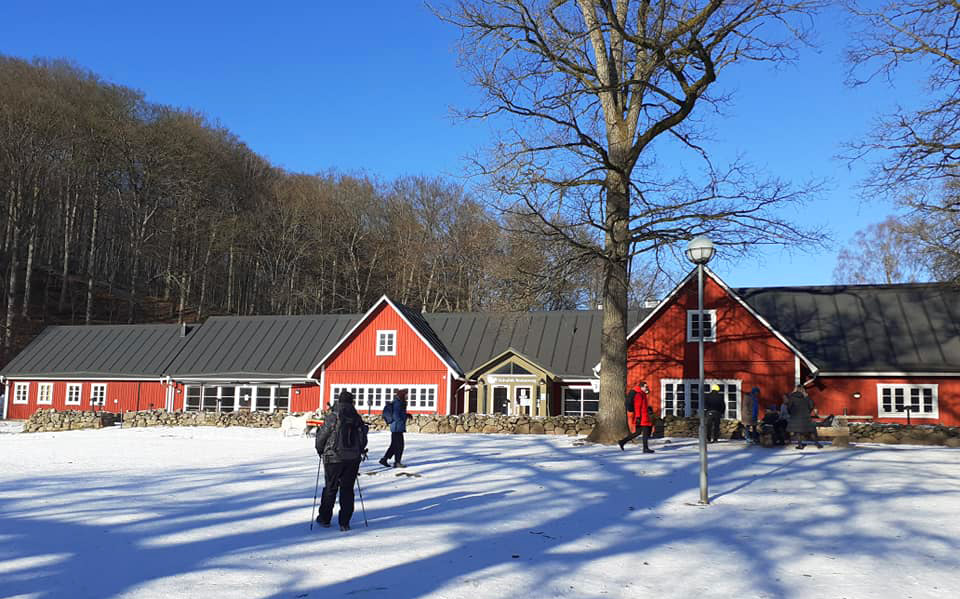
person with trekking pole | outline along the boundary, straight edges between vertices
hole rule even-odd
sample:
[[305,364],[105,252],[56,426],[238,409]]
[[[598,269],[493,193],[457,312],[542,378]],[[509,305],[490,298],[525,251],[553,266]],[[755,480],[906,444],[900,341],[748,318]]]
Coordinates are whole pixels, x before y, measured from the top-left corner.
[[325,486],[322,492],[320,507],[316,520],[322,527],[330,527],[332,518],[333,507],[338,495],[340,507],[338,519],[341,532],[350,530],[350,523],[354,510],[354,486],[357,481],[360,463],[366,457],[368,427],[355,409],[353,395],[348,391],[342,391],[326,417],[324,423],[316,435],[316,450],[323,462]]

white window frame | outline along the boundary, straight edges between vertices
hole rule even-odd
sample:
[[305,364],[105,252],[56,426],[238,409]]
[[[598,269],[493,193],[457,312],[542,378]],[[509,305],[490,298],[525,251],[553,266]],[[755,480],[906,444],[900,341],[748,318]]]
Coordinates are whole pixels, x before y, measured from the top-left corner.
[[[182,411],[196,412],[223,413],[240,411],[240,399],[245,389],[251,392],[249,411],[256,412],[273,413],[277,411],[277,390],[282,389],[287,389],[287,406],[280,410],[289,412],[293,394],[292,386],[271,384],[219,385],[207,383],[198,383],[196,384],[184,385],[184,399]],[[258,410],[256,399],[261,388],[269,389],[270,404],[268,410]],[[200,391],[197,407],[191,407],[188,400],[191,390],[199,387]],[[204,404],[210,397],[217,398],[215,410],[204,410]],[[234,393],[232,397],[223,395],[223,387],[234,387]],[[220,409],[226,404],[234,409],[228,411]],[[207,393],[214,390],[214,393]]]
[[[710,334],[703,337],[703,342],[716,342],[717,338],[717,318],[715,309],[704,309],[702,312],[709,317],[711,324]],[[700,310],[687,310],[687,342],[695,342],[699,341],[699,337],[694,334],[693,328],[695,317],[699,317]],[[702,323],[699,324],[702,328]]]
[[[90,406],[106,406],[107,390],[107,384],[103,383],[92,383],[90,391]],[[98,392],[101,394],[98,399]]]
[[16,404],[27,404],[29,401],[29,382],[14,382],[13,403]]
[[[895,411],[895,395],[896,390],[902,390],[904,395],[904,405],[910,405],[910,395],[912,390],[918,390],[921,394],[920,401],[921,409],[923,405],[922,391],[926,389],[931,390],[932,398],[932,412],[914,411],[909,412],[910,418],[939,419],[939,403],[938,384],[897,384],[877,383],[877,402],[878,418],[907,418],[907,410]],[[883,390],[890,390],[892,406],[894,409],[889,411],[885,410],[883,404]]]
[[387,401],[393,401],[395,391],[402,390],[407,390],[407,409],[414,411],[437,411],[438,385],[409,384],[393,385],[348,384],[331,385],[331,403],[335,402],[341,392],[346,390],[353,394],[355,399],[355,406],[358,412],[373,411],[381,411]]
[[381,356],[395,356],[397,353],[397,330],[376,330],[376,355]]
[[[588,412],[584,410],[584,392],[590,392],[597,393],[597,399],[599,402],[599,388],[595,389],[591,386],[564,386],[561,391],[561,411],[564,416],[575,416],[582,417],[585,415],[593,415],[599,412]],[[566,394],[568,390],[579,392],[579,399],[570,401],[578,401],[579,407],[579,412],[573,412],[567,411],[566,406],[567,399]]]
[[[65,405],[82,405],[82,383],[66,383],[65,400]],[[73,390],[76,390],[75,400],[71,400]]]
[[[686,417],[697,416],[699,412],[692,412],[692,392],[699,384],[699,379],[660,379],[660,416],[675,415]],[[741,398],[741,381],[737,379],[704,379],[704,386],[708,388],[715,383],[726,387],[731,385],[735,386],[732,399],[729,395],[729,390],[724,398],[724,402],[727,408],[722,417],[728,419],[740,420]],[[676,385],[681,385],[683,389],[683,413],[679,415],[675,404],[672,411],[668,413],[666,409],[667,385],[673,385],[675,395]],[[735,408],[731,416],[730,404],[733,400]],[[698,397],[698,401],[702,401],[702,397]]]
[[53,405],[53,383],[38,383],[37,401],[37,405]]

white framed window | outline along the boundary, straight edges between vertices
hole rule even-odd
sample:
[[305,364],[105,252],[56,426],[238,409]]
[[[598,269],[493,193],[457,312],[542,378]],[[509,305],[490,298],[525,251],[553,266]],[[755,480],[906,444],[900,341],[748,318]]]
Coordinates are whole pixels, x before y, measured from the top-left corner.
[[938,384],[877,384],[878,417],[888,417],[907,418],[908,411],[911,418],[939,418],[938,399]]
[[354,397],[355,407],[359,412],[374,411],[383,408],[386,402],[393,400],[395,391],[402,389],[407,390],[407,410],[435,410],[437,403],[437,385],[385,385],[351,384],[349,385],[331,385],[331,392],[334,402],[338,399],[341,392],[345,390],[350,392]]
[[702,310],[703,319],[701,324],[700,311],[696,310],[687,310],[687,342],[695,342],[699,341],[702,328],[703,333],[703,341],[708,342],[716,342],[716,310]]
[[[695,379],[661,379],[661,416],[671,415],[685,417],[698,415],[700,404],[699,381]],[[705,379],[704,384],[707,389],[714,384],[719,384],[726,408],[723,418],[732,419],[740,419],[740,397],[741,381],[733,379],[728,380],[712,379]]]
[[396,355],[396,330],[377,330],[377,340],[376,355]]
[[38,383],[37,404],[40,405],[51,405],[53,402],[53,383]]
[[591,387],[563,387],[563,415],[580,416],[596,414],[599,410],[599,392]]
[[272,413],[278,411],[289,411],[291,387],[276,385],[244,385],[240,386],[200,385],[186,385],[184,392],[185,398],[183,410],[189,412],[197,411],[212,412],[256,411]]
[[97,383],[95,384],[91,384],[90,400],[91,406],[104,406],[106,402],[106,393],[107,385],[103,383]]
[[82,401],[82,385],[79,383],[68,383],[66,386],[66,396],[65,403],[68,405],[80,405]]
[[29,383],[25,382],[18,382],[14,384],[13,404],[27,404],[29,396]]

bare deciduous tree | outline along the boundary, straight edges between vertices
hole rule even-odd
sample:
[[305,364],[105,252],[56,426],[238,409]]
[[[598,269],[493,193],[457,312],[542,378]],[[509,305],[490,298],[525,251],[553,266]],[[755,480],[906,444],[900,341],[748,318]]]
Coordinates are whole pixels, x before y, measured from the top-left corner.
[[851,159],[874,158],[872,172],[863,185],[867,195],[892,197],[910,211],[911,229],[922,246],[920,253],[933,275],[942,280],[960,280],[960,196],[956,193],[960,180],[960,14],[960,2],[953,0],[892,0],[879,4],[850,0],[846,5],[862,28],[853,38],[854,42],[848,53],[851,68],[848,82],[860,86],[876,78],[895,78],[908,64],[927,76],[923,100],[919,106],[902,107],[890,114],[879,117],[870,135],[865,140],[850,144]]
[[[776,180],[761,181],[745,164],[715,165],[703,143],[694,115],[696,107],[717,108],[723,99],[708,93],[721,72],[742,62],[790,60],[797,40],[805,36],[808,17],[823,3],[819,0],[756,0],[747,2],[646,0],[461,0],[437,14],[461,29],[461,58],[485,96],[485,104],[465,117],[501,119],[503,135],[488,155],[477,159],[477,166],[503,200],[501,207],[509,214],[538,219],[543,230],[602,264],[603,317],[600,414],[590,440],[612,444],[628,430],[621,402],[626,382],[626,319],[630,258],[706,232],[729,248],[756,243],[774,243],[805,238],[804,233],[773,210],[784,203],[802,199],[805,191]],[[670,165],[686,149],[702,167],[694,177]]]
[[921,245],[913,223],[900,217],[891,216],[883,222],[871,225],[856,233],[853,240],[839,252],[833,280],[839,284],[890,284],[916,282],[926,280],[928,276],[921,253]]

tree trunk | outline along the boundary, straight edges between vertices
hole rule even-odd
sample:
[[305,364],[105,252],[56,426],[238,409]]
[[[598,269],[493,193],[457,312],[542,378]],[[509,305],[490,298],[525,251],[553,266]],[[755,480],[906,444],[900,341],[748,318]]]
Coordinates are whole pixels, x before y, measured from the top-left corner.
[[[68,289],[69,266],[74,223],[75,223],[78,201],[78,183],[71,189],[69,176],[65,195],[63,243],[63,256],[61,276],[61,286],[58,304],[58,312],[62,312],[65,308]],[[71,194],[73,194],[73,201],[71,201]]]
[[26,320],[29,316],[29,310],[31,295],[33,265],[38,231],[37,216],[37,210],[39,191],[39,186],[35,183],[33,186],[32,197],[28,226],[29,230],[26,265],[25,266],[24,291],[21,307],[21,316]]
[[608,251],[603,270],[603,304],[601,350],[600,393],[600,408],[597,417],[597,424],[587,439],[592,442],[611,444],[626,436],[629,432],[624,406],[627,372],[627,347],[626,338],[629,250],[629,197],[625,183],[617,173],[610,173],[607,178],[606,227],[605,247]]
[[4,328],[4,339],[3,343],[5,360],[10,357],[13,338],[13,327],[16,310],[16,279],[19,256],[18,252],[19,240],[19,210],[21,199],[21,192],[20,183],[17,182],[11,196],[8,211],[8,218],[12,224],[10,238],[11,243],[8,252],[8,280],[6,292],[6,314]]
[[235,246],[232,240],[229,249],[228,272],[226,310],[229,314],[232,312],[234,305],[235,272]]
[[[90,232],[89,250],[87,264],[87,287],[85,317],[84,321],[87,325],[91,324],[92,316],[94,289],[94,271],[100,207],[100,198],[96,183],[94,183],[92,214],[92,220]],[[93,181],[97,181],[97,176],[95,176]]]

